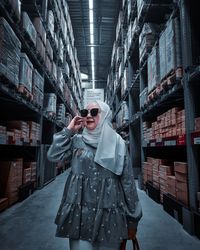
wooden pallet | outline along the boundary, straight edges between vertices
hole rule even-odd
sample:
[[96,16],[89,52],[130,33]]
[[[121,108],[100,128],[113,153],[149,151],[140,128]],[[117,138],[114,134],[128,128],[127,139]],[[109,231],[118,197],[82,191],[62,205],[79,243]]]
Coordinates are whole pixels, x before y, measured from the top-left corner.
[[28,91],[26,87],[25,86],[25,85],[20,84],[18,87],[18,92],[26,99],[30,101],[34,100],[33,99],[33,95],[29,92],[31,91]]

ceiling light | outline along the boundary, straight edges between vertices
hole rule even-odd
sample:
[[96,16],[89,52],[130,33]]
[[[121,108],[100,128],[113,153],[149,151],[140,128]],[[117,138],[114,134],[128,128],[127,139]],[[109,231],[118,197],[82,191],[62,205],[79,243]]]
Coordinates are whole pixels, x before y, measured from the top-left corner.
[[89,17],[90,23],[93,23],[94,19],[93,21],[94,18],[93,11],[93,9],[90,9],[89,12]]
[[89,0],[89,9],[93,9],[93,0]]

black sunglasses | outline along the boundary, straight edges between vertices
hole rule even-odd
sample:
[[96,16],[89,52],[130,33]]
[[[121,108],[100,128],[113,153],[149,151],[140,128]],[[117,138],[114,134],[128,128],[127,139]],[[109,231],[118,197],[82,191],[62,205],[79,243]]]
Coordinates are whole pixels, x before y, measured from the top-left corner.
[[98,116],[96,115],[99,113],[99,109],[97,108],[92,108],[91,110],[85,109],[83,109],[80,111],[81,117],[85,117],[89,114],[87,113],[90,113],[92,117]]

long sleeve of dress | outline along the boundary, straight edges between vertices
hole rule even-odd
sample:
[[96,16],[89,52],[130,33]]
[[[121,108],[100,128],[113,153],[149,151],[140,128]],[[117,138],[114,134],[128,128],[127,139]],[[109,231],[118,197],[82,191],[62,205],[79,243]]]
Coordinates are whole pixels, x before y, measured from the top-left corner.
[[66,128],[64,128],[59,132],[54,134],[53,137],[53,141],[47,153],[47,156],[49,160],[54,162],[63,161],[66,159],[70,158],[72,154],[72,131]]
[[126,211],[128,226],[128,228],[137,228],[138,222],[142,216],[142,210],[141,205],[139,200],[135,183],[134,178],[133,169],[130,163],[130,159],[128,153],[128,151],[125,157],[125,164],[123,172],[121,178],[121,184],[124,191],[124,194],[126,206]]

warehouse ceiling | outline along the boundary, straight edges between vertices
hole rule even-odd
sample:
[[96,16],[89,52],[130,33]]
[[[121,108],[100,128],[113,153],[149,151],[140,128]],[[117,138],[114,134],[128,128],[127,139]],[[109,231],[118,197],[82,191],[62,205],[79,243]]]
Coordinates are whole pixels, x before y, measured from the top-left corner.
[[[115,39],[116,31],[116,27],[119,11],[121,4],[121,0],[94,0],[94,33],[95,73],[95,88],[105,88],[108,74],[110,66],[113,43]],[[78,59],[79,60],[81,73],[87,74],[89,77],[89,82],[92,78],[91,66],[90,43],[90,36],[89,13],[89,0],[67,0],[75,39],[75,45],[77,49]]]

